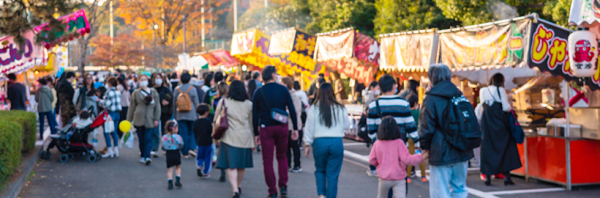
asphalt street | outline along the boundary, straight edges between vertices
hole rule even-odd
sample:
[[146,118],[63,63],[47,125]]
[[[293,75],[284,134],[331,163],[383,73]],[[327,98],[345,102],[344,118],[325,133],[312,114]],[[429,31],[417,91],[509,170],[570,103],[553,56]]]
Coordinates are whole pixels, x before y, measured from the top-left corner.
[[[148,166],[139,163],[139,152],[136,144],[133,149],[120,149],[121,156],[117,158],[109,158],[93,163],[77,158],[64,164],[59,161],[59,153],[55,148],[49,161],[40,160],[29,179],[31,183],[22,190],[20,197],[26,198],[101,197],[145,198],[178,197],[207,197],[212,198],[231,197],[231,188],[228,182],[223,183],[218,181],[220,170],[213,169],[211,173],[212,177],[208,179],[202,179],[196,176],[195,159],[182,159],[182,177],[183,189],[167,190],[165,157],[161,155],[157,158],[153,158],[153,163]],[[568,197],[597,197],[600,192],[600,186],[576,188],[572,191],[565,191],[560,186],[534,181],[526,181],[522,178],[515,177],[516,186],[504,187],[501,180],[493,180],[493,186],[487,187],[479,180],[478,171],[474,170],[469,172],[467,183],[470,189],[470,197],[537,197],[541,198]],[[369,151],[364,145],[350,140],[345,140],[345,150],[352,153],[345,157],[339,180],[338,197],[376,197],[377,193],[378,178],[365,175],[368,164],[363,160]],[[308,158],[302,156],[302,163],[303,173],[289,173],[289,198],[302,198],[317,197],[314,173],[314,162],[312,156]],[[267,193],[267,187],[264,181],[262,159],[262,155],[257,152],[253,152],[254,168],[247,169],[245,178],[242,185],[243,191],[242,197],[251,198],[265,197]],[[428,183],[423,183],[414,178],[413,182],[409,184],[408,197],[429,197],[429,190]]]

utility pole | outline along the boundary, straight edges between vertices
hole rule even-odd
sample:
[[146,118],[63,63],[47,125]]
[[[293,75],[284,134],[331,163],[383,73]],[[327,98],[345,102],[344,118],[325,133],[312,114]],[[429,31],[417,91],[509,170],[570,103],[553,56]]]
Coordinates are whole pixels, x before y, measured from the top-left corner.
[[154,48],[154,52],[155,56],[154,57],[153,64],[156,69],[157,65],[157,61],[158,63],[157,57],[158,57],[156,53],[157,53],[156,46],[156,30],[158,29],[158,25],[155,24],[153,27],[153,36]]
[[110,1],[109,5],[110,9],[109,7],[110,13],[110,36],[111,42],[110,40],[111,46],[112,48],[113,42],[114,33],[113,26],[113,1],[111,0]]
[[265,0],[265,8],[268,8],[268,0]]
[[186,53],[186,15],[183,15],[183,20],[182,18],[183,26],[183,53]]
[[202,16],[201,17],[201,46],[203,51],[205,51],[205,9],[204,0],[201,0],[201,12]]
[[238,20],[237,11],[237,0],[234,0],[233,5],[234,3],[233,13],[234,11],[234,32],[236,32],[238,28],[238,22],[237,18]]

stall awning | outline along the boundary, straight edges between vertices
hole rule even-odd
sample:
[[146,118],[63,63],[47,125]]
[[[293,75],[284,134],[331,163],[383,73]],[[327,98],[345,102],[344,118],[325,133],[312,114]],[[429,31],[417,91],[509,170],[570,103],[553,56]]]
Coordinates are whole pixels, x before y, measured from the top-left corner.
[[187,53],[183,53],[178,55],[179,62],[175,69],[179,71],[182,70],[187,70],[191,71],[195,70],[208,69],[208,63],[204,58],[204,57],[198,55],[196,56],[191,56]]
[[573,25],[580,26],[580,25],[587,26],[596,23],[600,22],[600,3],[595,0],[572,0],[570,12],[569,17],[569,25]]
[[33,31],[28,31],[23,34],[25,38],[23,46],[24,48],[19,53],[19,45],[14,41],[14,37],[10,36],[7,36],[3,38],[0,38],[0,69],[1,73],[0,76],[11,73],[19,73],[27,70],[33,67],[37,64],[47,61],[47,56],[44,48],[40,46],[35,43],[35,36]]
[[381,42],[380,69],[387,71],[410,72],[420,72],[427,71],[430,64],[435,63],[437,53],[438,37],[434,30],[429,30],[427,31],[423,30],[424,31],[395,33],[389,34],[383,34],[379,36]]
[[374,80],[374,74],[377,72],[379,64],[379,44],[375,39],[358,32],[351,28],[330,32],[317,34],[317,41],[314,58],[318,63],[344,74],[349,77],[366,84]]
[[229,51],[223,50],[216,50],[218,51],[213,51],[209,53],[218,60],[220,65],[224,66],[226,68],[230,68],[232,67],[240,64],[237,60],[230,55]]
[[[34,31],[39,33],[39,34],[43,39],[43,45],[48,49],[61,43],[63,43],[78,37],[86,34],[90,32],[89,24],[84,10],[83,9],[68,15],[58,18],[59,21],[66,24],[66,28],[61,31],[57,29],[52,29],[50,26],[49,28],[47,23],[34,28]],[[58,39],[50,40],[47,35],[51,35],[50,34],[54,35]]]

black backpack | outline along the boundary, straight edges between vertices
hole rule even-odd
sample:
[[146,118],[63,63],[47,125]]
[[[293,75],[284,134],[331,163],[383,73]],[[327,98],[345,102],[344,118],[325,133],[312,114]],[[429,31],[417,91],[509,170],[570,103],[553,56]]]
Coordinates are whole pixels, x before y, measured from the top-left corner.
[[462,95],[460,96],[455,96],[449,100],[447,120],[443,123],[444,133],[444,139],[452,146],[462,151],[468,151],[480,146],[482,138],[482,134],[480,130],[480,126],[473,107],[467,98]]

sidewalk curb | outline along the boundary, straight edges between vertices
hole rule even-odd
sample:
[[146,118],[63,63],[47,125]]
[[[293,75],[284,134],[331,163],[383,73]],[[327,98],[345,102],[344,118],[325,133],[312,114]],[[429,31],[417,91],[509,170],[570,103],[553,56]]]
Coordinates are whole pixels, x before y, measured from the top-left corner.
[[36,153],[29,159],[20,165],[19,168],[23,170],[23,174],[13,183],[9,183],[2,193],[1,192],[0,197],[7,198],[17,198],[19,195],[25,184],[30,173],[35,166],[36,162],[38,161],[39,157],[40,154],[44,147],[40,147]]
[[368,156],[364,156],[356,153],[345,150],[344,151],[344,157],[347,157],[355,159],[365,163],[369,163],[369,159]]

